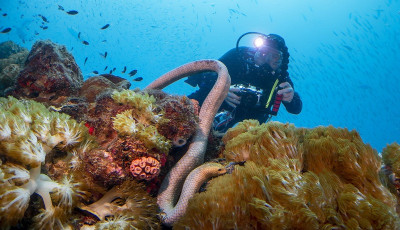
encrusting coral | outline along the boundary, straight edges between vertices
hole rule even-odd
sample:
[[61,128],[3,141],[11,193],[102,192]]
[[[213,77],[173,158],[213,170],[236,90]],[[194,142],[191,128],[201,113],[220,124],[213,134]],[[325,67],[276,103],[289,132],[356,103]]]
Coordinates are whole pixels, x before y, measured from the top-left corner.
[[[85,186],[72,174],[56,179],[42,173],[42,165],[48,160],[48,156],[53,150],[64,151],[83,151],[81,144],[90,141],[87,132],[87,128],[82,124],[69,119],[68,115],[52,112],[41,104],[30,100],[20,101],[12,97],[0,98],[0,176],[0,228],[8,228],[14,225],[22,218],[30,203],[31,195],[36,192],[42,199],[44,207],[33,220],[39,229],[62,229],[68,226],[68,215],[77,204],[86,194]],[[72,154],[69,159],[70,164],[75,158]],[[69,164],[70,168],[75,166]]]
[[[161,109],[164,113],[163,117],[169,121],[167,122],[161,122],[157,127],[157,131],[168,139],[172,141],[173,146],[177,147],[181,147],[185,145],[190,137],[194,134],[198,125],[198,112],[199,114],[198,102],[194,100],[191,100],[185,96],[181,97],[158,93],[155,96],[158,107],[157,110]],[[152,94],[151,90],[149,93]]]
[[151,180],[158,176],[158,175],[160,171],[161,165],[159,161],[152,157],[142,157],[142,158],[132,161],[130,168],[130,171],[134,177],[136,177],[141,180]]
[[[186,214],[174,225],[174,229],[339,229],[343,228],[356,229],[400,229],[400,219],[396,211],[396,198],[379,182],[380,159],[375,151],[368,145],[363,143],[357,132],[329,127],[318,127],[313,129],[295,128],[294,126],[275,122],[254,126],[254,121],[245,121],[229,131],[225,139],[226,146],[224,152],[227,159],[238,161],[246,161],[244,167],[236,166],[232,174],[227,174],[211,180],[204,193],[197,194],[191,199]],[[247,131],[242,127],[250,127]]]

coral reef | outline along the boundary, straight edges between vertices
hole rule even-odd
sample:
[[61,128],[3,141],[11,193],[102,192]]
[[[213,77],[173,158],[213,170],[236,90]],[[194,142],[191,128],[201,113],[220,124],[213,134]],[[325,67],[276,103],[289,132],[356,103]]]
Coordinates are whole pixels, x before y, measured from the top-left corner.
[[[26,220],[22,226],[38,229],[63,229],[81,226],[109,227],[118,224],[126,224],[127,228],[152,229],[159,228],[156,200],[148,196],[143,185],[138,184],[130,178],[124,178],[124,173],[130,174],[129,168],[135,156],[124,156],[124,152],[119,150],[124,149],[127,153],[133,147],[132,142],[141,150],[140,154],[147,154],[147,149],[144,144],[130,138],[129,143],[121,143],[121,139],[117,140],[109,152],[97,146],[84,123],[78,123],[67,115],[49,110],[42,104],[29,100],[20,100],[10,97],[0,99],[0,228],[5,229],[15,226],[22,220]],[[113,208],[109,207],[108,219],[104,216],[87,224],[86,220],[91,217],[78,212],[76,207],[95,201],[90,207],[97,205],[113,195],[112,203],[117,205]],[[155,170],[159,172],[160,163],[153,158],[146,158],[146,162],[155,167],[148,172],[156,174]],[[105,178],[93,177],[89,169],[103,173]],[[120,183],[115,187],[101,184],[107,180]],[[103,170],[100,166],[107,166]],[[101,207],[102,212],[107,210]],[[98,180],[102,181],[99,185]],[[39,196],[30,196],[34,194]]]
[[[227,174],[211,180],[204,193],[197,194],[191,199],[186,214],[174,225],[174,229],[329,229],[335,228],[366,229],[400,229],[400,219],[396,211],[397,198],[386,189],[379,180],[380,160],[379,155],[368,145],[363,143],[357,132],[330,127],[318,127],[313,129],[297,128],[291,125],[274,122],[258,125],[253,121],[246,121],[229,131],[224,138],[226,144],[224,152],[226,158],[235,161],[247,161],[243,166],[236,166],[232,174]],[[390,158],[395,159],[393,153]]]
[[20,73],[17,79],[17,83],[14,89],[7,93],[19,98],[30,98],[40,102],[45,102],[57,106],[64,101],[66,97],[77,95],[79,89],[82,85],[83,81],[83,77],[80,70],[73,57],[67,50],[65,46],[57,45],[49,40],[44,41],[39,41],[34,44],[29,54],[24,68]]
[[[85,163],[85,167],[99,185],[109,188],[120,184],[127,179],[149,180],[156,179],[163,165],[171,147],[170,141],[160,134],[157,129],[158,125],[168,121],[163,116],[163,109],[157,109],[158,113],[154,112],[156,107],[155,98],[145,93],[137,91],[124,90],[120,92],[116,91],[111,95],[104,95],[96,99],[95,106],[89,111],[88,120],[88,124],[93,130],[92,134],[96,137],[101,146],[91,152],[87,152],[82,158]],[[149,162],[151,164],[155,164],[148,173],[146,167],[144,167],[144,172],[147,176],[134,174],[130,171],[132,163],[136,160],[140,161],[143,159],[153,159],[159,163]],[[135,172],[140,171],[137,167]]]
[[52,178],[42,172],[44,163],[52,161],[56,151],[63,153],[65,162],[67,166],[62,169],[66,173],[74,170],[73,162],[77,157],[72,153],[86,151],[80,144],[90,142],[86,127],[70,119],[68,115],[48,111],[42,104],[30,100],[20,101],[12,97],[0,98],[0,185],[0,222],[1,228],[8,228],[16,224],[23,216],[30,205],[31,195],[35,193],[41,197],[44,207],[32,220],[41,229],[62,229],[68,226],[68,216],[86,194],[85,185],[73,174],[58,174],[59,178]]
[[162,113],[157,114],[153,112],[155,109],[155,98],[145,93],[135,93],[134,91],[126,90],[119,92],[115,92],[112,96],[115,102],[126,105],[131,106],[132,108],[116,115],[113,119],[113,127],[121,136],[130,135],[136,137],[144,143],[149,150],[155,148],[164,153],[168,153],[171,146],[168,140],[158,132],[156,124],[166,122]]
[[16,82],[17,77],[20,71],[23,67],[26,59],[28,55],[28,50],[24,48],[19,46],[11,41],[7,41],[0,44],[0,96],[4,96],[8,88],[12,87]]

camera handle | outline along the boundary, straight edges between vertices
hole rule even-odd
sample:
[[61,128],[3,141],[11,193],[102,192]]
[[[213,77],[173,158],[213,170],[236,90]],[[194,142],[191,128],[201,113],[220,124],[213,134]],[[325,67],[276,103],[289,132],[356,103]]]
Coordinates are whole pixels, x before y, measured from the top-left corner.
[[[270,114],[274,116],[276,116],[278,112],[283,98],[283,94],[276,94],[275,100],[271,111]],[[282,89],[282,87],[278,87],[278,90]]]

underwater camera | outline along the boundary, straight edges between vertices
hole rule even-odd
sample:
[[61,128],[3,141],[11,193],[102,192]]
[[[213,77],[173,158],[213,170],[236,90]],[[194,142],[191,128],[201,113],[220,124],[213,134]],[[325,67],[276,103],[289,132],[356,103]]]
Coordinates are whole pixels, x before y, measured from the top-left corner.
[[263,93],[263,90],[250,85],[246,86],[241,84],[235,84],[230,87],[230,89],[235,89],[239,90],[235,94],[241,97],[241,99],[239,107],[250,108],[252,108],[257,107],[261,105],[260,100],[261,97]]

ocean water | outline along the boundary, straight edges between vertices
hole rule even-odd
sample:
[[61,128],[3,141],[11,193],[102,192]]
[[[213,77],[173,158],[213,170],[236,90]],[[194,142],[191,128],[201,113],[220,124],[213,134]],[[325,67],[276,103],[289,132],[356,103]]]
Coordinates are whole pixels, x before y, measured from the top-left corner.
[[[288,114],[283,108],[273,120],[293,123],[298,127],[333,126],[357,130],[365,142],[370,144],[380,152],[387,144],[400,141],[400,0],[352,0],[306,0],[302,1],[288,0],[260,0],[178,1],[156,0],[136,1],[120,0],[116,1],[104,0],[72,0],[56,1],[0,0],[0,31],[8,27],[13,28],[10,32],[0,35],[0,42],[11,40],[24,47],[30,49],[35,41],[42,39],[49,39],[56,43],[64,45],[74,56],[85,78],[93,76],[93,70],[107,74],[111,68],[116,68],[114,74],[131,80],[133,88],[143,88],[159,76],[183,64],[200,59],[217,59],[227,51],[235,46],[237,38],[242,34],[249,31],[278,34],[285,38],[290,54],[289,73],[303,101],[303,112],[298,115]],[[166,88],[167,92],[173,94],[188,94],[196,90],[181,80]],[[134,77],[120,73],[126,65],[128,74],[133,69],[139,70]],[[79,11],[74,15],[66,14],[72,10]],[[142,82],[132,80],[137,77],[143,77]],[[90,45],[84,45],[82,41],[87,41]],[[102,30],[107,23],[111,26]],[[107,53],[106,59],[101,55]]]

